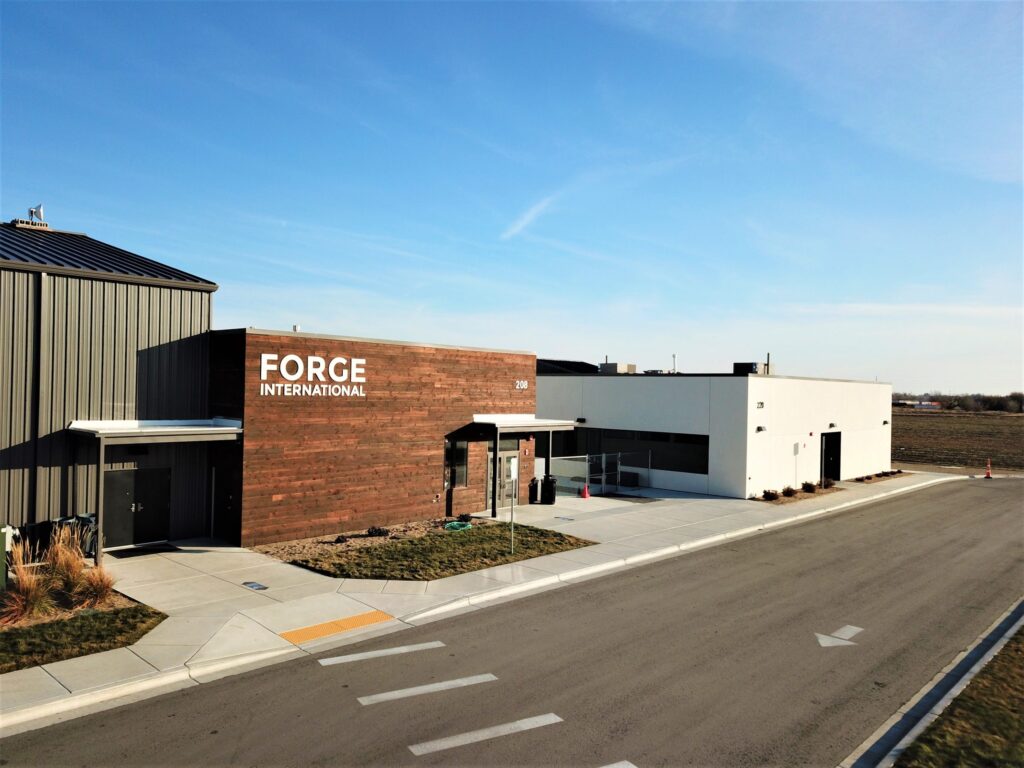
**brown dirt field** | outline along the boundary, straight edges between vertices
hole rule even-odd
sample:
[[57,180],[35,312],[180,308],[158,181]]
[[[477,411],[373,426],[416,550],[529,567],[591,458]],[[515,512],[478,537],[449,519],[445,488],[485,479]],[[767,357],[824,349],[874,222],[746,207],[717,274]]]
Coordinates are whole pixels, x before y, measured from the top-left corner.
[[980,413],[934,412],[893,409],[892,428],[892,461],[902,463],[914,463],[972,468],[983,473],[987,459],[991,458],[994,472],[998,473],[1000,469],[1024,469],[1024,414],[1013,414],[990,412]]

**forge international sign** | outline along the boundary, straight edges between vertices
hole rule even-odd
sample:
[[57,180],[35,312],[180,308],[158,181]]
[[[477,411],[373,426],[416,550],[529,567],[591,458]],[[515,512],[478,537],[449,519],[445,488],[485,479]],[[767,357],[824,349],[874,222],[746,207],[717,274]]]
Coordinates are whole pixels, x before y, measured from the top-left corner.
[[[340,357],[326,358],[313,355],[301,356],[293,354],[280,355],[273,353],[263,353],[260,357],[260,396],[352,397],[365,397],[364,386],[366,382],[365,359]],[[274,381],[270,379],[282,379],[285,381]]]

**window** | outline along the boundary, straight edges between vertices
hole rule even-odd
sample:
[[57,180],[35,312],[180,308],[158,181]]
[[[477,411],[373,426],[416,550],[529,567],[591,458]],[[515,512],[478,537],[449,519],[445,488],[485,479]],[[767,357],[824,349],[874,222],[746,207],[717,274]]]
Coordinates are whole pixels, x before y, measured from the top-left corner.
[[445,439],[445,488],[466,487],[468,483],[468,441],[453,441]]

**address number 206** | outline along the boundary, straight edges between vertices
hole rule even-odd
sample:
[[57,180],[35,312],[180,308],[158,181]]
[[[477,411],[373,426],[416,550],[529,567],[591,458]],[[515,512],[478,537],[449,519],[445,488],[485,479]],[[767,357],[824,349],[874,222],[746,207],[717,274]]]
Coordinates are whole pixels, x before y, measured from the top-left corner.
[[524,390],[528,389],[528,380],[516,380],[514,383],[514,388],[517,390]]

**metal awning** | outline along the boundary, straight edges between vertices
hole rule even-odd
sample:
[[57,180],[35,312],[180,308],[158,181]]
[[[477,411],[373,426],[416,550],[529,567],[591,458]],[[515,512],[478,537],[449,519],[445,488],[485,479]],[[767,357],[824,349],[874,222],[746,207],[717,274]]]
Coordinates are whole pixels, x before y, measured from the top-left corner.
[[108,445],[139,443],[171,443],[225,441],[236,440],[243,432],[241,420],[215,418],[210,419],[160,420],[73,420],[67,428],[74,432],[91,435],[102,440]]
[[576,425],[574,421],[569,420],[547,419],[538,418],[532,414],[474,414],[472,423],[492,426],[501,432],[563,431],[569,431],[575,429]]

